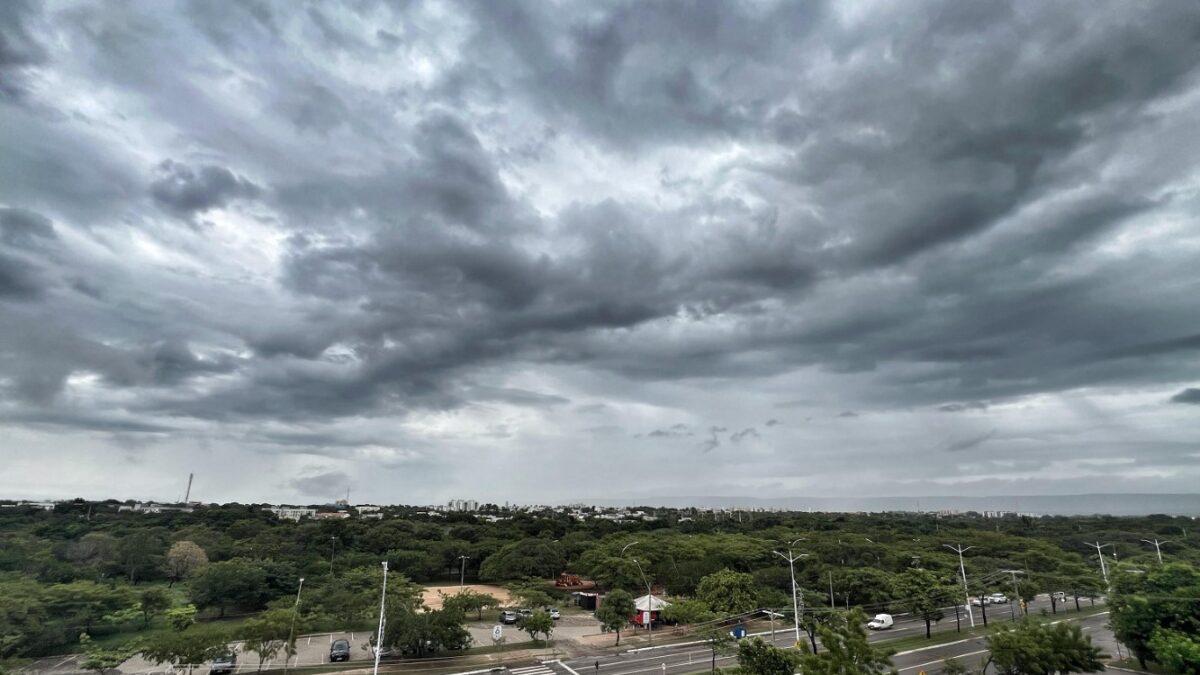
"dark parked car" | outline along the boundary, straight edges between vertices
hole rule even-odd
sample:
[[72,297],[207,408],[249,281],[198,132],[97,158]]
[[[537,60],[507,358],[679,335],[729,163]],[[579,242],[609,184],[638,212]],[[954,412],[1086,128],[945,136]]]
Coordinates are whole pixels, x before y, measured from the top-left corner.
[[237,667],[237,657],[235,652],[227,652],[214,659],[210,667],[210,675],[214,675],[226,673],[233,673]]
[[329,657],[331,662],[342,661],[347,661],[350,659],[351,649],[349,641],[345,639],[338,639],[331,644]]

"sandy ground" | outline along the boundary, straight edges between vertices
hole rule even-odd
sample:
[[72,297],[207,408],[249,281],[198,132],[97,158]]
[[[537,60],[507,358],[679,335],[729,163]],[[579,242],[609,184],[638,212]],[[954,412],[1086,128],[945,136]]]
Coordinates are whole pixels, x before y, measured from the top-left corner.
[[[425,605],[431,609],[437,610],[442,608],[442,598],[440,594],[451,596],[457,594],[460,590],[459,585],[449,585],[447,586],[435,586],[425,587],[422,593],[422,599]],[[482,584],[469,584],[464,587],[479,593],[491,595],[499,600],[503,606],[513,606],[515,601],[506,589],[498,586]]]

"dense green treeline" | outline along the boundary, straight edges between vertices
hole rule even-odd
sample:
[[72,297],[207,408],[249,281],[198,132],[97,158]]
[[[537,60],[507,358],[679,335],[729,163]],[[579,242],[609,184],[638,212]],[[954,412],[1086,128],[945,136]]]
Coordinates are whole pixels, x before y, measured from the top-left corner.
[[380,562],[386,559],[393,574],[415,582],[474,580],[498,582],[549,578],[565,570],[592,578],[604,588],[643,594],[648,580],[674,596],[705,596],[701,580],[720,572],[729,610],[790,606],[791,574],[778,553],[792,544],[804,605],[909,611],[937,621],[939,609],[962,599],[957,555],[944,545],[970,546],[964,557],[972,595],[996,591],[1014,595],[1013,569],[1019,596],[1063,590],[1072,598],[1098,595],[1103,587],[1096,551],[1084,542],[1105,543],[1106,567],[1111,576],[1158,567],[1155,550],[1141,539],[1171,540],[1162,553],[1167,560],[1200,564],[1200,545],[1191,531],[1193,519],[1166,516],[986,519],[972,515],[759,513],[725,514],[642,508],[654,518],[624,523],[601,519],[578,520],[565,513],[510,511],[487,506],[486,515],[466,513],[432,515],[413,508],[389,507],[383,519],[281,521],[264,508],[248,505],[203,506],[190,513],[116,513],[116,504],[77,502],[45,512],[26,507],[0,508],[0,642],[0,659],[69,650],[83,632],[95,638],[166,629],[170,608],[196,607],[201,621],[242,621],[245,614],[289,607],[304,577],[304,620],[313,630],[371,625]]

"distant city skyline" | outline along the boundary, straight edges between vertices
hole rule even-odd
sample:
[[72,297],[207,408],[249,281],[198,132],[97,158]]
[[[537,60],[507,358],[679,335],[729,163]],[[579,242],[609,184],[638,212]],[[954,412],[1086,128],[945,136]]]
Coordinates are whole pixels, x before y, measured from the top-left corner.
[[362,501],[649,499],[680,495],[853,498],[989,494],[1190,493],[1200,491],[1200,67],[1196,54],[1200,15],[1193,3],[776,2],[412,2],[96,3],[0,2],[0,494],[21,498],[180,498],[193,471],[193,496],[207,501],[324,501],[347,493]]

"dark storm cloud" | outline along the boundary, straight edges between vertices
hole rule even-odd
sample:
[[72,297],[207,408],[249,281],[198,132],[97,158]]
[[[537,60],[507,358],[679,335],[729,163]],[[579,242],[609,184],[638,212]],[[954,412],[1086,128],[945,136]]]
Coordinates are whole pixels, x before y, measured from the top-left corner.
[[[1061,392],[1154,389],[1158,401],[1199,377],[1195,237],[1186,229],[1195,212],[1199,11],[1189,3],[1068,5],[926,2],[864,11],[838,3],[468,3],[431,11],[421,3],[290,4],[87,5],[58,11],[19,1],[0,8],[0,390],[16,409],[58,405],[83,428],[151,433],[180,421],[214,429],[266,423],[305,427],[243,433],[246,444],[339,448],[337,424],[419,423],[444,412],[498,416],[471,428],[495,442],[518,435],[508,415],[566,429],[583,413],[589,428],[651,429],[641,439],[705,451],[757,437],[756,449],[795,429],[770,420],[759,438],[762,405],[793,408],[844,435],[878,432],[896,410],[936,416],[943,425],[1002,414],[1007,400]],[[287,485],[311,495],[351,479],[315,468]],[[969,431],[944,450],[967,451],[994,438]],[[694,421],[719,419],[736,433]]]
[[21,0],[14,0],[0,4],[0,99],[16,100],[22,97],[27,84],[26,68],[42,63],[46,57],[46,51],[34,37],[34,32],[29,25],[30,19],[36,12],[37,3]]
[[709,453],[722,445],[720,435],[727,431],[726,427],[712,426],[708,430],[709,438],[701,443],[699,447],[703,453]]
[[1172,403],[1191,404],[1200,405],[1200,388],[1187,388],[1172,396],[1170,400]]
[[730,441],[736,444],[740,443],[745,440],[751,438],[761,438],[761,437],[757,430],[752,427],[748,427],[730,435]]
[[944,450],[948,452],[959,452],[976,448],[984,444],[996,436],[997,430],[993,429],[985,433],[970,437],[950,442],[945,446]]
[[168,159],[160,163],[156,169],[156,175],[150,186],[150,193],[157,204],[178,214],[187,216],[223,206],[233,199],[251,197],[260,193],[257,186],[222,166],[206,165],[194,169],[188,165]]
[[686,424],[678,423],[667,428],[656,429],[644,435],[649,438],[672,438],[694,436],[694,433]]
[[305,474],[289,481],[288,485],[304,496],[328,498],[341,497],[347,488],[351,487],[351,477],[344,472],[335,470],[321,471],[310,468]]
[[944,412],[984,411],[988,409],[988,403],[980,401],[971,401],[963,403],[951,403],[938,406],[937,410]]
[[46,283],[37,267],[20,258],[0,253],[0,299],[29,300],[40,295]]
[[0,208],[0,241],[7,245],[15,247],[31,247],[41,245],[56,237],[53,225],[49,219],[35,212],[19,208]]

